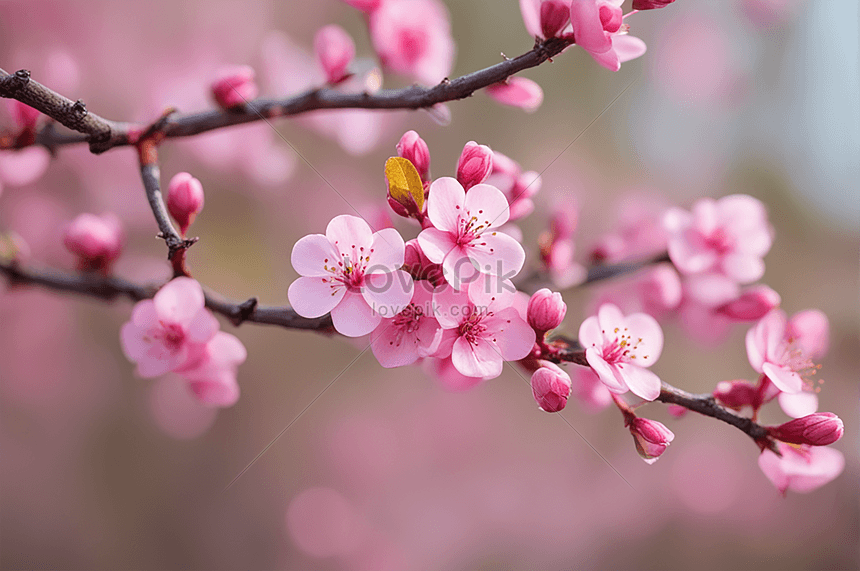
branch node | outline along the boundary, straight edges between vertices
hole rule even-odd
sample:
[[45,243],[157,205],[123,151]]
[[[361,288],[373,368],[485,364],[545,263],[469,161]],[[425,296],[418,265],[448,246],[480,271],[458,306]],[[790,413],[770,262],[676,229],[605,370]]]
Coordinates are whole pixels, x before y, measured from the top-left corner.
[[251,316],[255,310],[258,304],[258,300],[256,297],[252,297],[238,305],[238,310],[237,314],[232,320],[235,326],[239,326]]
[[86,117],[88,115],[88,111],[84,102],[79,98],[72,106],[72,110],[78,115],[82,118]]
[[24,69],[20,69],[14,73],[15,83],[15,87],[18,89],[22,88],[28,85],[30,80],[31,74],[29,70]]

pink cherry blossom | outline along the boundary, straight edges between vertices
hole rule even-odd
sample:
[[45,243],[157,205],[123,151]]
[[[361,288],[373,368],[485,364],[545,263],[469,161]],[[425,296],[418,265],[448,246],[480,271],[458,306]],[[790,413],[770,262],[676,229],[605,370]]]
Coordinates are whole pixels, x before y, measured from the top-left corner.
[[39,146],[32,146],[20,150],[10,151],[0,151],[0,187],[5,185],[12,186],[25,186],[38,180],[48,169],[51,159],[50,153],[46,148]]
[[598,315],[587,318],[580,327],[579,336],[580,343],[586,348],[586,359],[591,367],[610,391],[620,394],[629,390],[643,399],[654,400],[660,395],[661,382],[658,376],[647,369],[659,359],[663,345],[663,336],[661,328],[654,318],[644,313],[636,313],[625,317],[614,304],[605,304],[600,307]]
[[399,269],[404,263],[404,241],[394,228],[386,228],[374,233],[364,220],[356,216],[342,215],[336,217],[328,224],[325,235],[313,234],[300,239],[293,248],[291,259],[293,267],[301,276],[289,286],[288,297],[296,313],[304,317],[315,318],[330,312],[335,329],[345,336],[356,337],[368,334],[378,326],[383,317],[399,313],[411,300],[413,293],[413,283],[410,275]]
[[532,171],[523,172],[521,166],[515,161],[497,151],[493,151],[493,170],[485,182],[498,188],[505,196],[510,206],[510,221],[521,219],[531,213],[534,209],[534,204],[531,198],[541,189],[542,181],[539,173]]
[[237,382],[237,367],[247,359],[247,351],[239,339],[232,335],[217,331],[194,360],[176,370],[189,384],[190,389],[199,401],[210,406],[225,407],[232,406],[239,399],[239,388]]
[[370,13],[369,23],[372,43],[383,65],[394,72],[412,77],[420,83],[431,85],[439,82],[449,74],[453,63],[455,47],[450,28],[449,15],[445,6],[437,0],[386,0]]
[[347,74],[346,70],[355,55],[355,46],[351,37],[342,27],[335,25],[329,25],[320,29],[316,34],[314,40],[314,49],[317,60],[324,72],[329,83],[335,84],[343,80]]
[[409,365],[421,358],[430,356],[437,350],[442,337],[442,330],[434,314],[432,298],[434,288],[426,281],[420,281],[415,284],[412,300],[402,311],[392,318],[384,318],[373,332],[371,346],[372,351],[381,365],[387,368]]
[[570,16],[569,0],[520,0],[520,8],[526,28],[532,37],[544,39],[558,36],[567,26],[569,30]]
[[612,71],[619,71],[621,63],[637,58],[645,53],[646,45],[641,39],[627,35],[628,26],[623,21],[621,6],[624,0],[572,0],[570,7],[571,22],[576,44],[584,49],[602,66]]
[[178,277],[161,288],[152,299],[138,302],[133,309],[131,321],[123,325],[121,332],[121,340],[123,351],[129,359],[137,363],[137,372],[141,377],[150,378],[193,365],[201,360],[206,345],[216,334],[220,327],[216,318],[204,307],[205,300],[201,284],[190,278]]
[[625,194],[616,202],[614,209],[614,219],[611,223],[612,230],[602,235],[593,248],[591,256],[594,261],[613,263],[634,259],[639,259],[665,252],[667,246],[668,234],[663,225],[663,218],[669,204],[662,195],[643,190],[636,190]]
[[689,275],[708,275],[713,282],[718,279],[742,284],[756,281],[763,276],[765,268],[762,258],[770,249],[772,242],[772,232],[764,205],[755,198],[745,195],[730,195],[717,200],[707,198],[696,201],[691,213],[676,207],[668,210],[664,218],[664,223],[670,234],[668,249],[672,261],[681,273]]
[[810,358],[804,355],[801,345],[788,335],[788,323],[785,311],[775,309],[759,321],[746,335],[746,346],[750,364],[757,372],[762,373],[780,390],[789,393],[800,393],[809,382],[804,380],[804,376],[810,377],[816,369]]
[[758,463],[767,478],[774,484],[781,494],[785,495],[788,490],[803,493],[811,492],[836,478],[844,470],[845,460],[843,454],[834,448],[820,447],[799,446],[779,442],[777,445],[782,457],[769,450],[764,450],[759,457]]
[[383,1],[381,0],[342,0],[347,4],[355,8],[365,12],[370,13],[377,9]]
[[[813,362],[826,354],[829,342],[829,325],[827,317],[820,310],[804,310],[793,315],[787,323],[785,336],[787,341],[797,354],[797,366],[804,367],[801,372],[814,375],[817,367]],[[804,390],[796,393],[779,392],[778,401],[783,411],[790,416],[797,418],[811,414],[818,410],[818,404],[817,387],[808,379],[804,386]]]
[[529,301],[527,309],[527,320],[529,324],[536,332],[545,334],[547,332],[558,327],[562,322],[567,311],[567,307],[563,300],[561,293],[557,292],[553,292],[547,288],[543,288],[534,293]]
[[663,263],[645,269],[628,278],[609,283],[600,288],[592,307],[598,307],[605,303],[611,303],[617,306],[625,313],[644,312],[657,319],[662,319],[675,311],[682,302],[682,286],[680,278],[671,264]]
[[495,230],[509,220],[508,202],[500,190],[487,184],[479,184],[471,188],[467,194],[461,185],[454,178],[444,177],[433,182],[429,190],[427,213],[433,227],[423,230],[418,237],[418,241],[425,255],[433,262],[443,264],[446,280],[457,288],[461,287],[462,280],[471,279],[476,271],[509,279],[519,273],[525,260],[524,248],[511,237]]
[[540,409],[546,412],[558,412],[564,409],[571,393],[571,380],[567,373],[556,365],[550,362],[541,362],[541,367],[534,372],[530,382],[534,398]]
[[428,359],[424,361],[429,374],[437,379],[442,388],[451,392],[463,392],[474,388],[486,380],[482,377],[472,377],[464,375],[458,371],[453,364],[451,356],[449,354],[448,357]]
[[535,112],[539,108],[543,101],[544,96],[542,88],[535,81],[522,77],[514,76],[509,78],[504,82],[495,83],[487,87],[484,91],[493,99],[501,104],[519,108],[529,113]]
[[459,158],[457,168],[457,180],[467,192],[473,186],[484,182],[487,178],[492,170],[493,152],[488,146],[479,144],[474,141],[469,141],[465,146]]
[[256,98],[259,92],[255,79],[255,72],[250,66],[244,65],[222,67],[211,87],[212,95],[220,107],[227,109],[239,107]]
[[437,318],[444,331],[438,355],[443,358],[449,349],[453,365],[462,374],[469,377],[493,378],[501,375],[503,362],[523,359],[530,353],[535,341],[535,333],[512,306],[516,292],[510,283],[490,275],[471,283],[467,291],[458,291],[449,286],[443,286],[434,293],[433,302],[437,309]]

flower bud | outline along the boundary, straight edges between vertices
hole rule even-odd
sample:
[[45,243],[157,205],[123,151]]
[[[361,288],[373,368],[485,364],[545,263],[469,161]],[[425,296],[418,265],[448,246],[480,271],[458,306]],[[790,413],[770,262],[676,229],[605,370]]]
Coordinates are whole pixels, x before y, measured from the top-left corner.
[[541,410],[548,412],[558,412],[564,408],[570,395],[572,383],[570,377],[560,368],[554,364],[547,362],[541,362],[542,366],[534,372],[531,378],[531,385],[534,397]]
[[546,288],[542,288],[535,293],[529,301],[527,315],[529,325],[538,333],[544,333],[559,326],[563,320],[566,313],[566,306],[559,292],[552,292]]
[[211,87],[212,95],[219,106],[225,109],[229,109],[243,106],[247,102],[256,98],[258,94],[258,88],[254,80],[255,72],[249,65],[224,67],[219,73]]
[[432,284],[437,286],[445,283],[445,281],[442,265],[431,262],[422,251],[416,238],[405,242],[404,261],[403,269],[409,273],[416,280],[428,280]]
[[544,0],[540,7],[540,20],[541,30],[545,39],[555,37],[570,21],[570,2],[565,2],[561,0]]
[[632,7],[633,10],[646,10],[663,8],[670,4],[676,0],[633,0]]
[[779,306],[781,299],[778,293],[766,285],[760,285],[749,288],[735,299],[718,307],[716,311],[734,320],[741,321],[752,321],[760,319],[773,309]]
[[180,232],[184,236],[197,214],[202,210],[204,203],[204,196],[202,183],[187,172],[182,172],[175,175],[169,183],[167,195],[167,208],[171,215],[177,222],[180,228]]
[[420,137],[416,131],[412,130],[405,132],[396,146],[397,153],[400,157],[408,159],[416,168],[422,180],[427,180],[429,175],[430,161],[430,156],[429,149],[425,141]]
[[383,0],[342,0],[349,5],[366,13],[370,13],[377,9]]
[[465,146],[458,162],[457,173],[457,181],[467,190],[472,187],[485,181],[492,170],[493,164],[493,153],[490,148],[484,145],[480,145],[473,141],[469,141]]
[[68,250],[78,257],[78,269],[89,271],[100,271],[107,274],[111,266],[121,253],[123,247],[124,235],[119,219],[111,213],[100,216],[86,213],[78,216],[67,226],[64,232],[63,243]]
[[842,420],[835,414],[828,412],[821,412],[795,419],[775,427],[769,427],[768,431],[770,435],[784,442],[794,444],[805,444],[815,446],[825,446],[833,443],[840,439],[844,432],[844,425]]
[[757,389],[752,383],[745,380],[735,380],[731,381],[722,381],[718,383],[712,394],[717,401],[722,405],[734,409],[740,409],[745,406],[751,406],[758,400]]
[[314,40],[314,49],[316,57],[326,76],[328,83],[336,84],[345,79],[347,68],[355,56],[355,45],[352,38],[342,27],[335,25],[329,25],[320,29],[316,34]]
[[659,422],[647,419],[635,417],[629,422],[628,427],[634,438],[636,449],[640,456],[649,464],[653,464],[658,458],[663,453],[674,438],[674,435],[666,426]]

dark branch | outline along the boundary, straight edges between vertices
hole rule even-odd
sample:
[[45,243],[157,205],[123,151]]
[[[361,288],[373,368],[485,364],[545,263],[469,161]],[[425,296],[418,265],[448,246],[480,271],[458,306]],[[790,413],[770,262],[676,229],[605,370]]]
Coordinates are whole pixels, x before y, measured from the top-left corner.
[[[514,74],[539,65],[560,53],[573,43],[567,39],[553,38],[535,45],[533,49],[520,56],[452,80],[446,80],[433,87],[422,87],[415,85],[403,89],[383,90],[376,93],[345,93],[329,88],[314,89],[286,99],[257,99],[242,108],[234,110],[214,110],[182,115],[174,114],[163,123],[163,136],[167,138],[191,136],[215,129],[271,118],[297,115],[315,110],[356,108],[385,110],[427,108],[440,103],[462,99],[487,86],[504,81]],[[109,121],[92,114],[85,114],[83,120],[71,110],[74,103],[32,80],[28,83],[0,69],[0,96],[17,99],[35,108],[70,128],[88,135],[91,150],[96,154],[114,147],[136,144],[136,135],[142,129],[138,126]],[[38,135],[36,141],[51,148],[82,141],[76,137],[48,138]]]
[[[55,290],[74,293],[106,301],[111,301],[120,298],[127,298],[133,301],[152,298],[161,286],[153,285],[139,285],[117,277],[104,276],[93,273],[74,273],[45,268],[24,267],[14,262],[0,261],[0,272],[6,276],[11,286],[28,284],[36,285]],[[228,301],[219,295],[206,291],[206,306],[211,310],[228,318],[236,325],[246,322],[273,325],[291,329],[314,330],[329,333],[333,331],[331,320],[328,315],[318,318],[310,319],[299,316],[290,307],[268,307],[258,305],[255,298],[239,303]]]
[[642,260],[630,262],[623,262],[615,264],[602,264],[589,267],[586,280],[581,285],[589,284],[595,282],[616,277],[637,271],[648,266],[671,261],[667,253],[663,253],[653,257]]

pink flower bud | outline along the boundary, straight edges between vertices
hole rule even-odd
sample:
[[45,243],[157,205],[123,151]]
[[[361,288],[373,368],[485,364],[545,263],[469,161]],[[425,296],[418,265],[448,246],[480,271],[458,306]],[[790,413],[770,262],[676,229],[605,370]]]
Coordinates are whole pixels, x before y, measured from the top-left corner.
[[735,380],[731,381],[722,381],[718,383],[712,394],[717,401],[722,405],[734,409],[739,409],[745,406],[752,406],[758,399],[756,387],[751,383],[745,380]]
[[828,412],[821,412],[795,419],[778,426],[768,428],[768,432],[774,437],[784,442],[794,444],[805,444],[815,446],[824,446],[834,443],[842,437],[844,432],[844,425],[842,420],[835,414]]
[[546,288],[542,288],[535,293],[529,301],[527,313],[528,323],[536,332],[544,333],[559,326],[563,320],[566,313],[566,306],[559,292],[553,292]]
[[219,73],[211,88],[214,99],[220,107],[227,109],[239,107],[256,98],[258,94],[258,88],[254,80],[255,72],[249,65],[224,67]]
[[314,49],[317,60],[320,64],[330,85],[338,83],[346,78],[346,69],[355,56],[355,45],[352,38],[342,27],[335,25],[329,25],[320,29],[316,34],[314,40]]
[[366,13],[370,13],[376,10],[380,5],[382,0],[343,0],[344,2],[353,7]]
[[430,161],[430,156],[429,149],[425,141],[420,137],[416,131],[412,130],[405,132],[396,146],[397,153],[400,157],[405,158],[412,162],[422,179],[426,181],[429,175]]
[[427,280],[434,285],[442,285],[445,281],[442,265],[431,262],[425,255],[416,238],[405,242],[404,259],[404,270],[408,272],[415,280]]
[[204,203],[204,196],[202,183],[187,172],[182,172],[175,175],[169,183],[167,195],[167,208],[171,215],[177,222],[180,228],[180,232],[184,236],[197,214],[202,210]]
[[781,299],[778,293],[766,285],[760,285],[749,288],[735,299],[718,307],[716,311],[734,320],[741,321],[751,321],[760,319],[780,304]]
[[633,0],[632,7],[633,10],[646,10],[663,8],[670,4],[676,0]]
[[685,416],[690,410],[680,405],[669,405],[667,408],[667,413],[676,418],[681,418]]
[[63,242],[66,248],[72,253],[78,257],[78,268],[87,271],[100,271],[107,274],[111,266],[121,253],[124,241],[124,234],[119,219],[111,213],[101,216],[86,213],[78,216],[67,226],[64,233]]
[[490,148],[484,145],[480,145],[473,141],[469,141],[465,146],[458,162],[457,173],[457,181],[467,190],[473,186],[484,182],[492,171],[493,163],[493,153]]
[[559,412],[565,407],[571,392],[571,380],[567,373],[554,364],[547,362],[541,362],[542,366],[531,376],[531,385],[534,398],[541,409],[547,412]]
[[666,426],[659,422],[647,419],[635,417],[629,422],[628,427],[634,438],[636,449],[640,456],[649,464],[653,464],[658,458],[663,453],[674,438],[674,435]]
[[540,20],[541,30],[544,38],[548,39],[556,36],[570,21],[570,2],[565,2],[561,0],[544,0],[540,7]]

